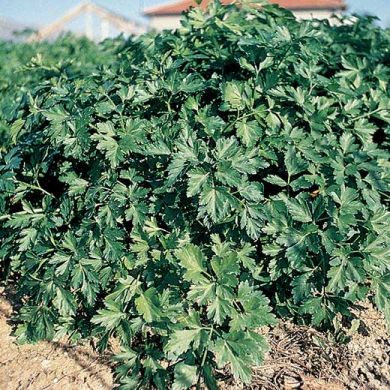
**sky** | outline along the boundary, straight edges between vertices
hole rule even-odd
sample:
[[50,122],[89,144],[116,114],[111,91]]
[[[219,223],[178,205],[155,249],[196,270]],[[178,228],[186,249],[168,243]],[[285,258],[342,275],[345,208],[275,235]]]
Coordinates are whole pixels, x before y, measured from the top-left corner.
[[[42,26],[51,22],[60,17],[68,10],[78,4],[81,0],[0,0],[0,17],[8,18],[20,23],[31,25],[35,27]],[[130,18],[142,20],[142,11],[144,8],[172,1],[173,0],[95,0],[96,3]],[[368,13],[381,17],[381,24],[386,27],[390,26],[390,0],[345,0],[349,7],[349,12],[354,12],[361,14]]]

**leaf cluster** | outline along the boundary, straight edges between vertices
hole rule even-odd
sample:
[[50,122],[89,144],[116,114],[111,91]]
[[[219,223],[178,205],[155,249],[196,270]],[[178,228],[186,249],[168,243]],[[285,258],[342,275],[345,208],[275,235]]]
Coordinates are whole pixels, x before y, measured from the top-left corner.
[[340,315],[349,317],[354,302],[370,297],[390,321],[389,133],[390,111],[389,101],[390,35],[365,18],[332,26],[326,21],[297,21],[290,12],[274,6],[221,5],[216,1],[205,12],[195,8],[186,15],[179,30],[146,35],[133,40],[112,42],[112,61],[95,68],[91,74],[74,77],[62,69],[52,83],[40,83],[30,90],[28,102],[13,106],[17,116],[12,118],[13,141],[0,161],[0,265],[3,279],[13,281],[25,303],[19,314],[20,324],[17,331],[20,342],[69,336],[75,341],[92,335],[100,338],[99,347],[105,349],[111,337],[120,339],[124,352],[116,357],[121,388],[187,389],[194,385],[216,389],[216,370],[229,366],[235,377],[249,383],[252,366],[260,364],[268,345],[256,329],[273,324],[278,316],[317,326],[333,326]]

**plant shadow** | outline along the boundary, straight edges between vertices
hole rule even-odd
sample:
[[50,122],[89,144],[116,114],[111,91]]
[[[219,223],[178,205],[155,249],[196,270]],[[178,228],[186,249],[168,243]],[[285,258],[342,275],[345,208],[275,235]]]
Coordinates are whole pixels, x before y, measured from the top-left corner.
[[[57,341],[43,341],[35,344],[19,345],[16,351],[16,356],[2,356],[10,362],[18,360],[18,355],[31,353],[32,357],[38,357],[39,359],[51,361],[54,365],[54,370],[59,367],[62,375],[52,375],[56,377],[56,383],[51,383],[46,386],[39,390],[58,389],[62,387],[61,382],[67,379],[75,379],[80,378],[80,375],[93,378],[93,383],[103,389],[112,389],[112,375],[107,374],[115,368],[110,360],[112,354],[109,352],[102,354],[98,353],[93,347],[91,342],[85,342],[75,345],[71,344],[67,339]],[[17,299],[15,290],[11,287],[0,291],[0,321],[8,325],[2,333],[7,333],[8,328],[15,329],[17,322],[12,318],[12,314],[18,310],[22,305],[21,301]],[[51,368],[42,367],[42,372],[47,373]],[[0,336],[5,337],[12,336],[11,332]],[[70,368],[69,372],[65,371],[68,366]],[[20,367],[21,371],[26,368]]]

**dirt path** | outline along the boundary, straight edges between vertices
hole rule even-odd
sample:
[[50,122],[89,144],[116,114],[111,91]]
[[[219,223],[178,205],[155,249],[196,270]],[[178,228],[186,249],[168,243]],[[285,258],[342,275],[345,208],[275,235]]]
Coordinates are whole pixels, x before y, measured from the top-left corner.
[[113,388],[113,377],[108,358],[100,356],[87,346],[81,346],[73,347],[65,343],[41,342],[34,345],[25,345],[19,346],[15,344],[15,340],[11,335],[11,327],[7,322],[11,314],[11,306],[4,298],[0,297],[0,390],[85,390],[89,389],[98,390],[102,389],[107,390]]
[[[308,327],[294,325],[288,322],[282,322],[276,327],[265,332],[271,343],[271,349],[263,366],[255,370],[253,383],[246,387],[236,383],[227,375],[221,374],[221,390],[236,390],[240,389],[263,390],[295,389],[310,390],[390,390],[390,346],[389,335],[383,317],[369,304],[365,304],[355,310],[360,322],[357,330],[351,336],[351,342],[346,345],[335,343],[326,336]],[[34,345],[16,346],[9,323],[12,309],[10,303],[0,295],[0,390],[110,390],[115,386],[109,357],[99,355],[88,345],[72,346],[64,342],[41,342]]]

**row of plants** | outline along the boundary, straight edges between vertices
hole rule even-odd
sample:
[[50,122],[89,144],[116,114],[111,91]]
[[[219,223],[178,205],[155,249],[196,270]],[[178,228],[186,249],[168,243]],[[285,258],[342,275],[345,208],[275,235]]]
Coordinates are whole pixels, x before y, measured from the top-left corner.
[[[251,381],[251,368],[262,363],[268,340],[257,331],[283,317],[320,327],[334,327],[343,318],[351,317],[351,309],[358,300],[371,299],[390,321],[389,134],[390,114],[389,77],[390,67],[390,31],[378,28],[370,17],[331,24],[327,21],[297,21],[289,11],[268,4],[258,8],[247,2],[225,6],[216,1],[205,12],[194,8],[183,18],[181,29],[124,40],[107,41],[91,50],[92,58],[75,63],[64,57],[61,66],[36,60],[23,68],[28,69],[25,99],[17,92],[7,105],[14,115],[2,118],[11,140],[0,160],[0,270],[3,283],[13,283],[24,306],[19,311],[16,333],[21,343],[67,336],[75,342],[88,337],[97,337],[100,350],[108,347],[112,337],[119,339],[124,351],[116,356],[118,380],[122,389],[149,388],[180,390],[195,386],[216,389],[219,370],[228,367],[236,378],[246,383]],[[52,44],[61,58],[62,40]]]
[[45,88],[46,85],[50,86],[65,75],[66,79],[73,79],[82,78],[89,75],[100,66],[111,63],[116,58],[119,48],[120,41],[107,43],[99,46],[84,38],[77,38],[71,35],[65,35],[52,42],[44,42],[24,43],[0,42],[0,148],[5,149],[11,142],[10,133],[10,124],[21,116],[21,111],[27,108],[30,103],[31,92],[36,88]]

